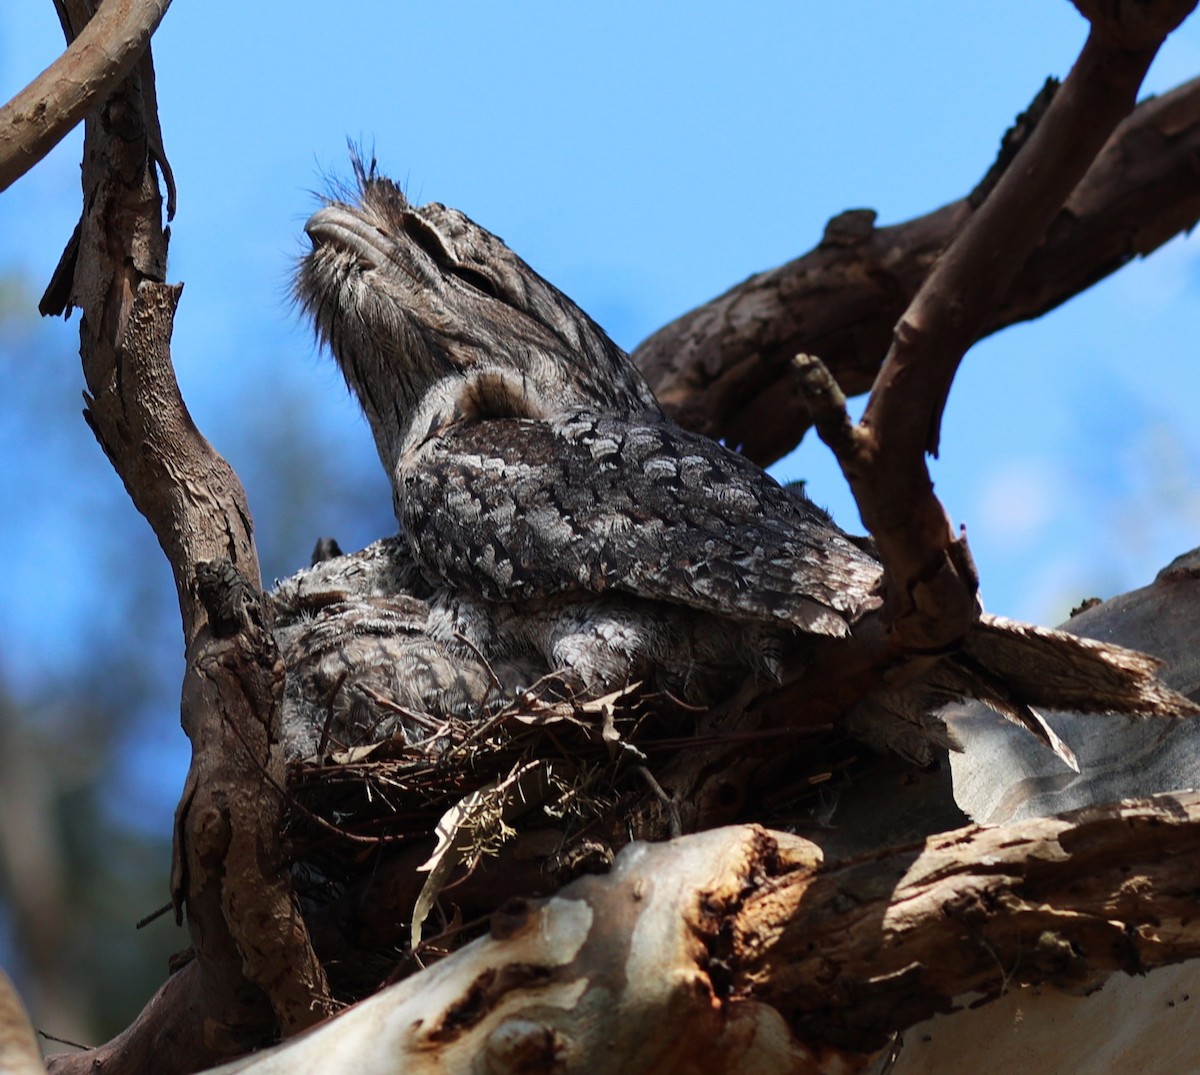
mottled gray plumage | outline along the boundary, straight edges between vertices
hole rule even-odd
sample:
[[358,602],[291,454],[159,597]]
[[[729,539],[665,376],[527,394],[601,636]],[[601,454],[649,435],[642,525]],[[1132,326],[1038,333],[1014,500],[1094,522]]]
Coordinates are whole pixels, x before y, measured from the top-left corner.
[[411,534],[417,556],[435,577],[451,587],[498,601],[615,591],[677,603],[738,619],[786,625],[814,633],[841,636],[874,600],[871,594],[880,566],[819,517],[808,502],[782,489],[748,461],[666,421],[629,420],[586,410],[557,414],[553,421],[504,418],[455,423],[408,454],[398,468],[403,527]]
[[373,742],[398,735],[411,742],[430,734],[422,718],[481,713],[494,693],[486,665],[476,654],[435,638],[429,630],[429,604],[417,594],[426,589],[404,541],[393,539],[377,543],[353,556],[332,556],[278,584],[271,596],[276,639],[288,671],[282,721],[285,750],[289,757],[311,756],[323,743],[333,750]]
[[286,754],[293,758],[313,755],[323,744],[333,750],[399,736],[410,743],[430,737],[430,720],[476,717],[500,708],[553,672],[566,688],[642,683],[649,692],[664,692],[684,700],[706,701],[749,674],[773,674],[780,655],[775,640],[752,625],[727,625],[714,616],[612,593],[588,599],[558,596],[516,604],[488,602],[425,583],[405,539],[392,537],[351,555],[333,555],[277,585],[271,596],[276,637],[288,674],[282,718]]
[[667,419],[633,364],[580,309],[464,215],[436,204],[414,209],[390,180],[359,172],[361,205],[332,204],[314,215],[307,227],[315,247],[300,269],[297,290],[365,408],[383,461],[393,478],[400,521],[430,579],[492,601],[617,591],[838,637],[870,606],[881,569],[806,501],[786,492],[752,463]]
[[[523,655],[596,689],[648,674],[706,702],[738,687],[746,675],[777,671],[779,654],[807,636],[845,637],[879,607],[880,565],[807,500],[783,489],[753,464],[710,440],[685,431],[664,414],[633,363],[578,307],[530,269],[497,238],[441,204],[413,207],[393,182],[359,166],[356,202],[335,200],[312,216],[306,228],[314,246],[297,275],[297,293],[363,406],[394,489],[397,514],[429,590],[428,633],[442,646],[466,636],[489,661]],[[929,703],[973,693],[1024,724],[1069,757],[1030,706],[1089,696],[1093,708],[1167,712],[1177,700],[1153,688],[1152,661],[1125,661],[1116,692],[1105,681],[1115,664],[1052,632],[988,621],[969,637],[961,652],[933,665],[921,689],[877,694],[864,708],[920,723]],[[1043,684],[1035,674],[1005,675],[1047,655],[1072,670]],[[999,671],[989,666],[989,652],[1004,656]]]

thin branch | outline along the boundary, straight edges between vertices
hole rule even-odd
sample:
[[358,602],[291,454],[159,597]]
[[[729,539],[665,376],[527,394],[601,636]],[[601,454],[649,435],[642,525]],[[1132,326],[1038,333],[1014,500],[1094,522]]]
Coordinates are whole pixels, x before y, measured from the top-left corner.
[[[938,257],[973,216],[967,197],[904,223],[876,228],[872,212],[859,209],[833,219],[816,249],[784,265],[763,272],[663,327],[633,352],[660,399],[680,423],[734,445],[763,466],[781,457],[797,444],[811,424],[790,368],[796,353],[819,354],[848,396],[869,390],[890,344],[891,331]],[[1200,217],[1200,192],[1195,163],[1200,157],[1200,83],[1200,78],[1140,104],[1114,133],[978,335],[990,334],[1013,323],[1038,317],[1194,225]]]
[[106,0],[63,54],[0,110],[0,191],[5,189],[37,163],[123,80],[138,62],[171,0]]

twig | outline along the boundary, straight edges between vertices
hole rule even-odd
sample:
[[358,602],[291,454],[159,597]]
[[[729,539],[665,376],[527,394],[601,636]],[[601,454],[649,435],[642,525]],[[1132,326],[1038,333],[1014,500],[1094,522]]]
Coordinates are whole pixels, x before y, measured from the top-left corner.
[[81,1050],[87,1050],[92,1047],[76,1042],[72,1040],[54,1035],[42,1030],[38,1030],[37,1033],[39,1037],[47,1041],[65,1045]]
[[155,910],[147,914],[138,920],[135,924],[135,929],[139,930],[147,926],[161,917],[168,913],[173,909],[173,905],[168,902]]
[[326,718],[323,724],[322,731],[318,746],[317,753],[318,757],[324,757],[329,741],[332,724],[335,717],[335,704],[337,696],[345,682],[349,672],[344,669],[331,689],[326,708]]
[[469,648],[483,666],[489,677],[489,688],[480,700],[477,717],[482,718],[486,712],[487,701],[493,690],[503,696],[503,686],[488,660],[479,648],[461,632],[455,631],[454,638],[461,643]]
[[674,798],[666,792],[648,768],[644,765],[636,765],[633,770],[638,773],[662,805],[667,809],[669,818],[669,830],[672,839],[682,836],[682,826],[677,803]]

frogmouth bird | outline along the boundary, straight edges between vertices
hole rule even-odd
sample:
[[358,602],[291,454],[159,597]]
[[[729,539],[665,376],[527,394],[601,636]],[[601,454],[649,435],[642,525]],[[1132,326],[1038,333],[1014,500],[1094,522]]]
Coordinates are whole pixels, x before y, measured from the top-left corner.
[[[734,691],[750,676],[821,675],[809,662],[819,639],[855,641],[879,615],[881,568],[862,540],[851,539],[807,498],[781,486],[746,458],[678,425],[664,412],[633,362],[583,311],[491,234],[454,209],[435,203],[415,207],[393,181],[356,162],[355,194],[327,202],[307,222],[312,249],[300,262],[295,291],[363,407],[392,487],[401,532],[429,590],[430,630],[443,643],[462,638],[491,661],[526,654],[589,691],[642,680],[706,704]],[[982,615],[957,650],[863,699],[878,741],[888,742],[892,717],[898,744],[932,705],[967,694],[985,700],[1071,758],[1033,706],[1147,713],[1175,712],[1179,699],[1156,682],[1152,659],[1052,631]]]

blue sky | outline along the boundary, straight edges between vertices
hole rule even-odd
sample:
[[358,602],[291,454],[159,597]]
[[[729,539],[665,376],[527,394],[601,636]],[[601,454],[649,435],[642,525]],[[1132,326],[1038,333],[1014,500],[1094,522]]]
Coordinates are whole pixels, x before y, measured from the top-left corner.
[[[288,299],[288,278],[317,189],[347,172],[346,138],[365,143],[416,198],[452,203],[498,234],[630,347],[663,323],[749,275],[811,248],[831,214],[870,205],[884,224],[905,219],[965,193],[991,163],[1001,133],[1049,74],[1065,75],[1086,27],[1069,2],[928,0],[924,4],[638,3],[329,3],[249,4],[215,0],[172,6],[155,40],[160,113],[180,192],[169,276],[186,284],[173,348],[182,388],[199,425],[221,449],[238,426],[286,421],[299,438],[319,429],[324,453],[298,532],[329,532],[340,472],[376,466],[372,442],[328,359],[318,353]],[[1043,622],[1058,621],[1081,596],[1108,595],[1148,581],[1168,559],[1196,544],[1200,525],[1200,368],[1195,360],[1200,308],[1200,241],[1174,243],[1037,324],[1016,327],[974,348],[950,398],[935,483],[953,519],[967,523],[989,609]],[[79,422],[77,439],[59,446],[42,505],[29,511],[29,454],[36,445],[15,389],[0,410],[0,552],[12,573],[0,611],[0,664],[19,682],[55,665],[60,646],[76,647],[103,597],[80,595],[93,497],[118,505],[124,494],[113,479],[79,489],[79,460],[98,451]],[[78,135],[0,197],[0,273],[22,272],[41,287],[78,215]],[[56,55],[62,45],[51,4],[21,0],[0,10],[0,96],[8,98]],[[812,439],[774,471],[782,478],[802,478],[848,529],[859,526],[851,501],[823,446]],[[1200,21],[1194,19],[1166,46],[1146,86],[1159,91],[1200,73]],[[270,481],[244,446],[235,458],[263,530]],[[338,531],[344,545],[366,544],[386,525],[388,491],[379,477],[380,510]],[[275,553],[268,574],[301,566],[312,543],[308,536]],[[147,538],[142,585],[171,586]],[[74,323],[47,328],[69,364],[78,332]],[[0,363],[10,385],[23,357],[11,342]],[[61,402],[76,413],[81,378]],[[159,730],[165,743],[182,737],[173,723]],[[291,409],[266,403],[279,392],[295,402]]]

